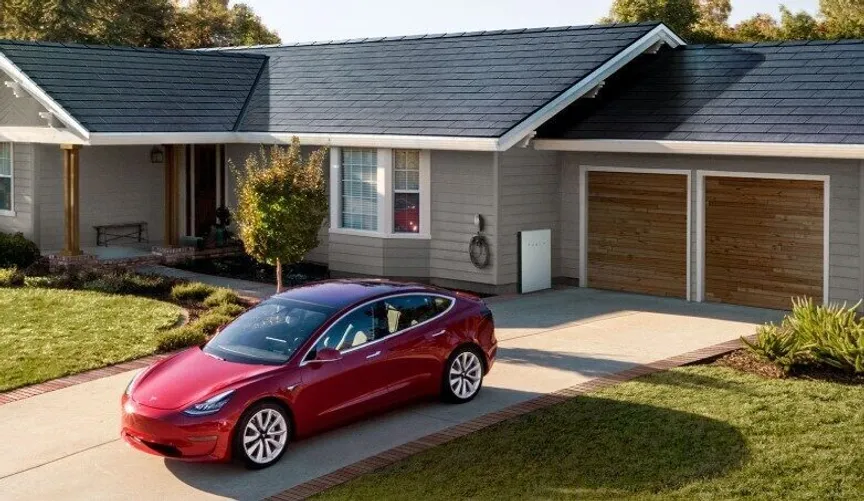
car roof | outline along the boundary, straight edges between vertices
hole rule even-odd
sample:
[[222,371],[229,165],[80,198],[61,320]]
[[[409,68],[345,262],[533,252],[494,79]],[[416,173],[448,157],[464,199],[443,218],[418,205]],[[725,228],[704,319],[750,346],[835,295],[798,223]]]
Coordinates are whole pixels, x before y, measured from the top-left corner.
[[406,283],[380,279],[343,279],[318,282],[293,288],[274,296],[280,299],[291,299],[313,303],[337,309],[341,309],[367,300],[396,293],[413,292],[441,293],[440,289],[413,283]]

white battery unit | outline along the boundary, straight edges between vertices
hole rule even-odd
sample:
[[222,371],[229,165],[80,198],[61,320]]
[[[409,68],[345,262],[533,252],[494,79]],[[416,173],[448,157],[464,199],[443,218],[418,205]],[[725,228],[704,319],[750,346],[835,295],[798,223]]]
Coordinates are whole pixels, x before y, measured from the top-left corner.
[[518,246],[519,252],[518,261],[519,293],[522,294],[552,288],[552,229],[547,229],[518,232]]

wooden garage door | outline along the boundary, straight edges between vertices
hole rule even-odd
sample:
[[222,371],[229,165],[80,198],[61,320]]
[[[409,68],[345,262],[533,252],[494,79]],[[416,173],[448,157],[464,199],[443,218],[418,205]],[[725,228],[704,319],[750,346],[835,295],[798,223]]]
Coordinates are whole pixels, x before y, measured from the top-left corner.
[[809,296],[820,302],[823,296],[823,252],[824,184],[820,181],[711,177],[706,177],[705,280],[706,300],[789,310],[792,296]]
[[630,173],[588,171],[587,238],[588,242],[587,283],[589,287],[675,297],[686,298],[687,218],[687,176],[674,174]]

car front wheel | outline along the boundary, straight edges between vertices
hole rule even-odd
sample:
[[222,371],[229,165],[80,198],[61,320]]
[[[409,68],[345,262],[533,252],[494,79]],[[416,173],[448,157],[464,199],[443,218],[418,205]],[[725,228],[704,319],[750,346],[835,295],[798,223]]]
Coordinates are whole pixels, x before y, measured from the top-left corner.
[[469,347],[463,347],[455,351],[449,358],[443,375],[442,388],[442,396],[444,400],[454,403],[466,403],[476,397],[482,386],[484,372],[483,363],[477,351]]
[[284,410],[278,405],[271,403],[261,403],[253,406],[246,411],[238,424],[234,439],[234,446],[237,455],[249,469],[260,469],[268,467],[277,462],[285,452],[290,438],[290,421]]

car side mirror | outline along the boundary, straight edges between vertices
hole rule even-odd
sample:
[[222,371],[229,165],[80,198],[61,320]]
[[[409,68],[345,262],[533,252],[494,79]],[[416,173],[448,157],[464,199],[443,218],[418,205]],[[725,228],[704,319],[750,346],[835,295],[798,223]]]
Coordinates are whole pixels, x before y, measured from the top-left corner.
[[335,362],[341,360],[342,356],[340,352],[333,348],[323,348],[318,350],[314,359],[313,362],[324,363]]

